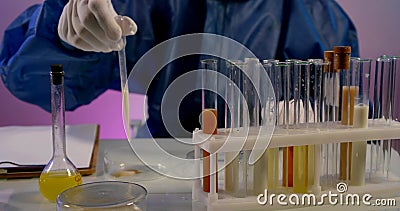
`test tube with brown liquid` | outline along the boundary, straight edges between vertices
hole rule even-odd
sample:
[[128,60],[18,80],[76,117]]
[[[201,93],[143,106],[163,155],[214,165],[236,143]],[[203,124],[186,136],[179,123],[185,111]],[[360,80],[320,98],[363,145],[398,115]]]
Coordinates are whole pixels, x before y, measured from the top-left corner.
[[[358,87],[354,86],[351,79],[350,61],[351,47],[349,46],[334,46],[334,70],[340,70],[341,78],[341,87],[342,85],[341,94],[341,124],[349,127],[353,124],[354,104],[354,98],[357,93],[358,95]],[[340,144],[340,160],[339,179],[349,182],[351,175],[351,162],[352,142],[345,142]]]

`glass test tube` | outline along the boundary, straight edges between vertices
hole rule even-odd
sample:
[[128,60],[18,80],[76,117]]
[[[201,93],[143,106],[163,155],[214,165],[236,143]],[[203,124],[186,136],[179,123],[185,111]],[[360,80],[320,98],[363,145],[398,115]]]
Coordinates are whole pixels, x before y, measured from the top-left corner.
[[[201,126],[204,134],[217,134],[218,125],[217,118],[218,120],[217,109],[217,96],[216,91],[218,87],[217,85],[217,81],[214,74],[209,71],[217,71],[217,60],[211,59],[207,59],[205,60],[201,60],[202,69],[207,70],[202,72],[202,110],[201,119],[202,123]],[[203,151],[203,191],[210,192],[210,153],[204,150]],[[216,189],[218,189],[218,186],[216,182]]]
[[[277,127],[282,128],[289,129],[289,110],[290,88],[290,72],[291,66],[290,62],[275,62],[275,89],[277,105],[277,113],[278,111],[277,120]],[[293,154],[289,147],[283,147],[283,163],[282,182],[283,187],[292,187],[293,169]],[[283,99],[283,103],[280,103],[280,99]],[[271,154],[276,154],[275,152]]]
[[[341,124],[349,128],[353,121],[354,103],[354,95],[356,91],[351,79],[352,77],[350,69],[350,61],[351,47],[347,46],[334,46],[334,69],[340,70],[341,80],[341,115]],[[347,184],[350,179],[351,155],[351,142],[344,142],[340,144],[340,158],[339,179],[347,182]]]
[[[400,88],[399,84],[395,82],[400,80],[400,56],[392,56],[392,64],[393,73],[392,71],[393,77],[392,75],[393,80],[392,87],[393,92],[392,93],[392,123],[399,123],[400,119]],[[390,152],[392,157],[393,155],[398,155],[396,154],[392,154],[391,152],[399,152],[400,150],[400,143],[399,139],[393,139],[391,144],[391,148]],[[389,173],[388,178],[391,182],[393,180],[398,182],[399,178],[397,177],[392,177],[390,173],[391,169],[389,169]],[[393,167],[390,162],[388,167]],[[391,158],[390,157],[389,161],[393,159]]]
[[[309,112],[308,113],[309,122],[314,123],[312,128],[317,129],[321,121],[321,104],[322,98],[321,94],[322,90],[322,76],[323,72],[321,68],[322,68],[323,60],[321,59],[309,59],[308,62],[310,62],[309,85],[309,105],[311,105],[311,109],[308,105]],[[308,145],[308,185],[314,188],[319,187],[319,176],[320,166],[319,162],[320,154],[320,145]],[[317,186],[313,186],[316,179],[318,183]],[[316,167],[315,162],[318,162],[318,165]],[[318,155],[318,159],[316,159],[316,154]],[[314,177],[318,174],[317,178]]]
[[[268,160],[267,167],[268,168],[267,175],[267,186],[268,190],[276,191],[279,185],[279,148],[268,148],[267,151],[267,162]],[[269,77],[274,88],[275,86],[275,64],[280,61],[276,60],[271,60],[273,59],[269,60],[264,60],[263,63],[264,69],[266,70]],[[269,109],[273,109],[275,104],[275,102],[273,102],[273,97],[272,99],[268,99],[268,105]]]
[[[248,175],[248,161],[250,152],[248,151],[240,151],[239,156],[238,154],[239,164],[239,176],[238,181],[239,181],[237,194],[236,192],[235,196],[238,197],[246,197],[247,195],[248,183],[247,185]],[[235,74],[236,72],[235,82],[239,87],[242,93],[244,93],[244,89],[243,85],[244,81],[244,76],[243,71],[245,71],[247,66],[246,62],[241,61],[237,61],[235,66]],[[239,105],[238,112],[238,123],[239,127],[243,127],[244,125],[244,120],[243,113],[244,113],[243,106],[244,98],[239,92],[238,105]]]
[[256,58],[245,58],[247,76],[243,76],[243,94],[248,106],[249,114],[249,121],[250,121],[248,125],[251,127],[257,127],[259,126],[260,118],[259,120],[260,110],[259,99],[257,95],[257,90],[259,90],[260,84],[260,71],[259,60]]
[[[235,84],[238,86],[240,78],[238,77],[240,73],[240,69],[236,66],[239,61],[227,61],[226,63],[228,78],[226,86],[226,98],[230,109],[225,109],[226,114],[225,118],[226,122],[225,126],[227,130],[234,134],[239,127],[239,117],[238,113],[240,104],[238,103],[240,91],[234,88]],[[225,176],[225,191],[233,195],[237,194],[239,186],[239,157],[237,152],[225,152],[225,170],[224,168]]]
[[[260,91],[260,83],[261,71],[264,71],[262,66],[257,58],[246,58],[245,61],[247,66],[246,69],[248,75],[243,82],[244,94],[244,98],[246,99],[250,116],[250,127],[256,129],[260,126],[260,107],[261,109],[260,99],[256,91]],[[253,194],[257,195],[264,192],[267,187],[267,154],[265,151],[262,156],[255,162],[253,166],[249,166],[248,174],[251,179],[252,174],[252,180],[253,184],[252,185],[248,177],[248,189],[252,188]]]
[[[293,150],[293,193],[308,193],[309,163],[309,158],[308,156],[309,152],[307,144],[302,146],[295,146]],[[297,79],[295,82],[299,88],[300,95],[302,99],[303,105],[303,115],[300,115],[300,119],[297,121],[301,124],[307,129],[308,128],[310,107],[309,108],[310,90],[310,71],[311,63],[307,61],[297,61],[294,66],[296,74],[298,74]]]
[[[245,158],[245,154],[242,150],[239,153],[235,152],[225,152],[225,160],[230,164],[226,163],[225,172],[225,190],[232,195],[236,197],[247,197],[247,161]],[[244,66],[243,62],[238,60],[228,61],[227,66],[228,76],[230,80],[229,82],[228,93],[229,98],[232,98],[227,101],[231,103],[230,107],[232,108],[230,122],[231,128],[231,133],[234,133],[238,131],[240,126],[243,126],[241,122],[241,116],[242,104],[240,89],[242,89],[242,85],[241,81],[242,77],[241,68],[244,70]],[[239,90],[234,88],[235,84]]]
[[323,91],[324,91],[322,87],[323,85],[323,73],[324,63],[322,59],[310,59],[307,61],[311,62],[311,70],[312,72],[310,82],[310,86],[312,87],[310,90],[312,94],[309,96],[312,97],[313,102],[312,106],[313,110],[313,118],[312,123],[313,121],[317,128],[323,120],[323,114],[322,116],[323,110]]
[[356,78],[355,86],[359,87],[359,91],[358,96],[355,97],[354,108],[354,115],[353,126],[356,128],[367,128],[368,126],[369,103],[370,85],[370,79],[371,71],[372,59],[359,59],[359,60],[354,61],[358,63],[356,72],[354,74]]
[[[244,67],[243,71],[247,74],[242,73],[243,92],[242,90],[244,99],[243,103],[247,103],[248,113],[248,118],[243,117],[243,126],[249,126],[249,134],[256,127],[258,127],[258,116],[256,115],[257,111],[255,97],[256,94],[255,89],[256,85],[252,83],[253,77],[254,79],[253,71],[255,67],[255,63],[259,60],[255,58],[245,58],[244,63]],[[243,156],[242,160],[247,163],[243,163],[243,171],[246,167],[245,173],[246,171],[246,179],[243,184],[246,183],[246,188],[247,186],[246,193],[251,195],[253,192],[253,186],[254,182],[253,177],[254,165],[248,165],[249,158],[251,151],[247,150],[243,152]],[[246,111],[243,111],[243,115],[244,115]]]
[[376,67],[378,72],[378,76],[376,81],[375,87],[378,92],[377,98],[378,96],[377,103],[377,114],[373,114],[376,116],[375,120],[383,121],[385,125],[390,125],[392,120],[392,100],[393,84],[393,80],[392,58],[386,56],[382,56],[376,60]]
[[[392,111],[393,101],[393,86],[394,82],[393,67],[393,63],[392,58],[384,55],[384,56],[379,57],[376,61],[375,82],[374,87],[374,97],[373,120],[374,124],[383,124],[389,126],[391,125],[392,117],[393,109]],[[374,142],[375,144],[373,152],[375,153],[375,176],[380,177],[387,177],[390,168],[391,146],[391,140],[378,140]]]
[[325,77],[324,81],[326,93],[325,91],[325,102],[326,106],[325,113],[325,118],[327,122],[332,123],[326,125],[329,127],[334,127],[339,120],[340,95],[340,69],[336,69],[334,66],[334,51],[324,51],[324,60],[330,63],[330,68],[325,70]]
[[[326,62],[321,59],[308,60],[313,63],[314,78],[313,87],[314,87],[313,94],[314,104],[313,108],[314,112],[314,123],[317,128],[322,127],[322,125],[325,121],[324,111],[325,105],[325,91],[324,86],[325,70],[329,70],[330,66],[330,62]],[[324,176],[324,173],[327,171],[322,167],[328,162],[327,157],[327,144],[324,146],[320,144],[316,144],[314,147],[314,157],[311,152],[309,155],[309,158],[314,160],[313,164],[309,170],[309,176],[313,173],[314,177],[309,177],[309,185],[312,184],[313,192],[316,193],[320,193],[321,189],[321,183],[320,181],[322,176],[326,177],[328,176],[327,172]],[[327,168],[327,165],[324,167]]]
[[[324,107],[324,113],[325,125],[327,129],[336,127],[336,123],[338,122],[339,110],[339,104],[340,82],[340,70],[334,68],[334,50],[324,51],[324,58],[325,62],[330,63],[329,67],[324,68]],[[339,164],[338,159],[338,144],[334,143],[323,145],[325,157],[325,179],[324,183],[327,187],[335,185],[335,181],[337,177]]]
[[[287,91],[284,99],[285,117],[285,121],[289,123],[287,124],[286,125],[286,129],[287,128],[291,127],[296,128],[299,118],[298,118],[300,114],[300,105],[299,103],[301,98],[300,97],[299,88],[294,86],[296,85],[295,81],[298,80],[298,74],[295,73],[294,64],[299,61],[301,61],[302,60],[294,59],[287,59],[286,62],[288,62],[290,66],[288,70],[284,76],[285,81],[284,82],[285,87]],[[289,100],[293,98],[293,103]]]
[[[369,103],[370,85],[371,65],[372,59],[358,59],[358,60],[353,61],[357,63],[356,68],[353,73],[355,77],[355,86],[359,87],[359,91],[358,96],[355,96],[354,103],[354,115],[353,124],[354,128],[367,128],[368,126]],[[351,175],[350,181],[350,185],[361,186],[365,184],[366,157],[367,143],[366,141],[362,141],[358,142],[352,142],[352,155],[351,161],[352,163],[350,175]]]
[[393,95],[393,102],[392,100],[393,105],[392,108],[393,112],[392,113],[392,121],[400,122],[400,96],[400,88],[397,82],[397,84],[394,82],[400,80],[400,56],[393,56],[392,59],[393,67],[392,65],[393,71],[393,86],[392,91],[393,89],[392,97]]
[[[280,61],[272,59],[271,59],[269,60],[263,60],[263,66],[265,70],[267,72],[267,76],[269,77],[273,90],[275,87],[275,64]],[[269,114],[273,113],[275,109],[275,103],[274,99],[270,94],[269,97],[267,100],[267,108],[269,112]],[[274,92],[275,94],[275,89]]]

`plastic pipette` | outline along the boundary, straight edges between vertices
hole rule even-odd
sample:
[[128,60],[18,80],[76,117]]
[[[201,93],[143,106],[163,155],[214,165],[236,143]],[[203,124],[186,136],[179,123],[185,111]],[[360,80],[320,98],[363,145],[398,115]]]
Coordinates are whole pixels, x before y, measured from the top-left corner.
[[126,37],[124,36],[122,37],[123,43],[123,47],[122,49],[118,51],[119,63],[120,74],[121,86],[122,95],[123,109],[124,122],[126,133],[128,140],[131,136],[129,126],[129,111],[130,107],[129,102],[129,89],[127,81],[127,72],[125,55],[125,51]]
[[[129,103],[129,87],[127,81],[127,75],[125,47],[126,45],[126,38],[127,37],[123,36],[121,38],[123,47],[118,52],[119,65],[120,73],[121,87],[122,97],[122,105],[123,109],[124,125],[126,133],[128,139],[131,138],[131,134],[129,124],[129,118],[130,114],[129,109],[130,108]],[[119,25],[123,24],[125,17],[123,16],[116,16],[115,19]]]

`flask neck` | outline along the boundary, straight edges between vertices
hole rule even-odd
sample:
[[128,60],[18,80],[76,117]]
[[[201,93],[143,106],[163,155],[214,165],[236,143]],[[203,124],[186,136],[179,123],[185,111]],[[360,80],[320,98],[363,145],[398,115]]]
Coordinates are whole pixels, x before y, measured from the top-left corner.
[[51,94],[52,116],[52,127],[53,149],[53,157],[55,158],[66,157],[66,152],[65,129],[65,110],[64,106],[65,104],[64,99],[64,95],[63,82],[56,84],[52,83],[51,88]]

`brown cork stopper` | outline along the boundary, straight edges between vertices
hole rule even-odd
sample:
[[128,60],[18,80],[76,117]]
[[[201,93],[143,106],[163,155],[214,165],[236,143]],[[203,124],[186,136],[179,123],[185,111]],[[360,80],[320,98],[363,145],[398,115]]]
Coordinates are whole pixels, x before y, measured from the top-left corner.
[[339,71],[341,69],[349,70],[350,68],[350,61],[351,47],[349,46],[335,46],[334,49],[334,69],[335,71]]
[[325,66],[324,68],[324,72],[333,72],[333,68],[334,56],[334,51],[324,51],[324,60],[325,62],[329,62],[330,63],[329,66]]
[[202,112],[202,123],[203,133],[208,134],[217,134],[218,128],[218,122],[217,120],[218,114],[216,109],[204,109]]

